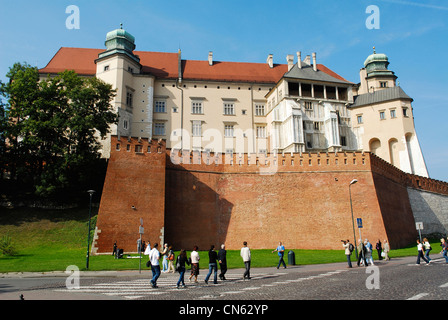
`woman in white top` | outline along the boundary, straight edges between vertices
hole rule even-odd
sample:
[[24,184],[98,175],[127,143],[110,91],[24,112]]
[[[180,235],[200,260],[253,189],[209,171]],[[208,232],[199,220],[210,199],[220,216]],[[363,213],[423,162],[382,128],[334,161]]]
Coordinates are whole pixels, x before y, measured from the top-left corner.
[[425,251],[425,256],[429,262],[430,260],[431,262],[430,256],[429,258],[429,254],[432,249],[430,244],[427,238],[424,238],[423,240],[423,244]]
[[191,274],[189,278],[189,280],[190,282],[193,276],[195,277],[195,281],[197,284],[197,278],[199,274],[199,262],[200,258],[198,252],[197,253],[198,247],[196,246],[194,246],[193,250],[190,255],[191,265]]

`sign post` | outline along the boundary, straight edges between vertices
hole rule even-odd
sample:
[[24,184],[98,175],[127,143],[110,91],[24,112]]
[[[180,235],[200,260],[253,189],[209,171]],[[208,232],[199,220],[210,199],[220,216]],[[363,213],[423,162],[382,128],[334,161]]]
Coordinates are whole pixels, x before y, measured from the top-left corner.
[[360,240],[362,241],[361,230],[363,227],[362,220],[361,218],[357,218],[357,225],[358,227]]
[[416,229],[418,230],[419,234],[420,242],[422,242],[421,231],[422,229],[423,231],[423,222],[416,222]]
[[142,236],[144,233],[143,223],[143,219],[141,218],[140,218],[139,234],[140,236],[139,247],[138,249],[140,257],[139,258],[139,273],[141,273],[141,265],[142,251],[141,253],[142,245]]

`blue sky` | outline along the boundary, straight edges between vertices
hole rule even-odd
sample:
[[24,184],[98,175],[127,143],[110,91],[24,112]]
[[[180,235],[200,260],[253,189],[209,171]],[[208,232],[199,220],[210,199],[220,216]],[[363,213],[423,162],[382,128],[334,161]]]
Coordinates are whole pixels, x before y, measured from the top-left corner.
[[[136,38],[137,50],[149,51],[176,52],[181,47],[183,59],[206,60],[209,51],[213,51],[215,60],[265,63],[268,54],[274,54],[274,63],[286,63],[286,55],[301,51],[304,56],[317,51],[317,60],[350,81],[359,83],[359,70],[375,45],[377,53],[387,53],[390,63],[389,68],[395,72],[401,87],[414,99],[413,105],[416,129],[431,179],[448,181],[448,96],[446,91],[448,87],[448,2],[427,0],[349,0],[271,1],[259,0],[233,1],[194,0],[172,1],[136,0],[124,1],[107,0],[83,1],[26,1],[20,0],[10,1],[0,0],[0,80],[5,81],[5,75],[14,62],[25,62],[42,68],[48,63],[60,47],[104,48],[105,33],[122,26]],[[65,9],[70,5],[77,5],[80,11],[80,29],[66,29],[67,14]],[[371,13],[365,13],[368,5],[376,5],[379,9],[379,29],[368,29],[365,24]]]

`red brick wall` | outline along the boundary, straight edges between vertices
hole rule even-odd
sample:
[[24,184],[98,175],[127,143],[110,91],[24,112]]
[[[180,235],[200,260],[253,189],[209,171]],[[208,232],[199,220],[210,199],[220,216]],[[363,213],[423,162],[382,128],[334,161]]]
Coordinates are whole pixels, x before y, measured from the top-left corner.
[[[420,186],[446,192],[447,184],[406,174],[370,153],[313,153],[260,156],[246,154],[229,156],[192,153],[179,154],[166,151],[163,142],[159,153],[155,150],[159,147],[158,142],[123,138],[117,142],[115,136],[112,141],[112,150],[98,218],[98,238],[95,243],[96,252],[110,252],[114,241],[127,252],[135,252],[140,217],[144,219],[145,234],[143,239],[152,243],[161,241],[162,237],[177,249],[184,248],[190,251],[195,244],[205,251],[212,243],[217,247],[224,242],[228,249],[239,249],[244,241],[248,241],[250,248],[273,248],[281,240],[287,248],[316,249],[341,249],[341,239],[353,239],[353,228],[348,184],[355,178],[359,181],[351,187],[356,239],[360,238],[355,218],[363,219],[362,238],[367,238],[373,243],[379,240],[388,239],[393,249],[414,242],[417,235],[406,187]],[[143,151],[139,154],[134,152],[135,145],[142,145]],[[115,151],[116,143],[121,143],[121,151]],[[149,144],[152,150],[151,154],[146,152]],[[126,151],[127,143],[132,150]],[[134,205],[137,210],[130,209]]]
[[[229,249],[239,249],[243,241],[247,241],[252,248],[272,248],[281,240],[288,248],[319,249],[341,249],[341,239],[353,239],[353,227],[350,207],[349,184],[355,177],[359,182],[351,187],[352,191],[354,218],[361,217],[363,221],[362,237],[372,239],[387,238],[374,182],[370,168],[370,154],[336,154],[325,154],[279,155],[267,162],[278,164],[272,174],[261,174],[260,169],[266,168],[265,159],[253,157],[245,155],[234,155],[232,164],[229,159],[220,158],[217,165],[212,157],[207,164],[205,156],[201,164],[192,157],[184,157],[186,164],[174,164],[167,160],[166,205],[166,240],[178,247],[190,248],[195,245],[207,250],[211,244],[218,245],[224,242]],[[356,239],[359,234],[355,224]]]
[[[143,219],[144,234],[141,240],[160,243],[164,230],[165,182],[165,167],[166,153],[164,141],[159,144],[156,140],[150,141],[146,139],[128,138],[122,137],[119,141],[116,136],[112,136],[111,152],[98,215],[96,239],[93,244],[92,252],[101,253],[112,251],[114,241],[117,241],[118,248],[123,248],[125,252],[136,252],[139,235],[140,218]],[[141,145],[141,150],[135,148]],[[150,153],[147,151],[150,146]]]

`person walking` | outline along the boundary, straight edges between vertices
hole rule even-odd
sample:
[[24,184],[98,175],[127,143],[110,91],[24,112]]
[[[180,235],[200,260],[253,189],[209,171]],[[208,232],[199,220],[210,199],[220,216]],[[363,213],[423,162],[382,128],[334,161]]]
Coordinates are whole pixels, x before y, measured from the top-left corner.
[[185,249],[181,249],[181,250],[178,256],[177,257],[176,264],[177,270],[179,273],[180,274],[179,277],[177,284],[177,288],[179,289],[181,283],[184,288],[186,287],[184,280],[184,276],[186,271],[186,267],[185,264],[191,265],[190,264],[187,257],[187,255]]
[[433,260],[429,257],[429,254],[432,249],[432,248],[427,238],[424,238],[423,241],[423,245],[426,259],[429,261]]
[[361,264],[362,265],[367,267],[366,254],[366,249],[361,239],[359,239],[358,248],[358,252],[359,252],[357,264],[358,268]]
[[215,250],[215,246],[213,245],[212,244],[208,254],[209,256],[209,271],[204,281],[205,281],[206,284],[208,284],[208,281],[213,271],[214,271],[214,284],[217,284],[217,262],[218,256],[216,251]]
[[240,255],[242,258],[245,265],[245,271],[243,275],[243,279],[251,279],[250,274],[250,273],[251,253],[246,241],[243,242],[243,247],[241,248]]
[[219,278],[222,280],[226,280],[225,275],[227,269],[226,252],[224,243],[223,245],[222,243],[221,248],[218,253],[218,260],[220,267],[220,271]]
[[366,254],[366,261],[372,265],[374,265],[372,254],[373,247],[371,243],[370,243],[368,239],[365,240]]
[[442,254],[445,259],[446,263],[448,263],[448,244],[445,240],[444,238],[439,239],[441,240]]
[[168,248],[168,253],[167,258],[168,264],[168,268],[167,272],[169,273],[171,269],[173,274],[175,272],[174,263],[175,255],[171,245]]
[[385,238],[384,242],[383,251],[384,255],[384,259],[387,261],[389,261],[390,260],[389,255],[390,248],[389,244]]
[[162,272],[164,273],[168,271],[168,259],[167,261],[168,253],[168,245],[166,242],[164,245],[163,251],[161,253],[163,257],[162,265],[163,267]]
[[149,258],[151,263],[151,268],[153,277],[152,278],[150,282],[153,288],[158,288],[157,283],[157,279],[159,278],[160,274],[160,268],[159,261],[161,257],[160,253],[158,250],[158,243],[155,243],[153,248],[150,252]]
[[419,265],[420,265],[420,259],[422,259],[428,264],[430,263],[426,258],[424,255],[423,249],[423,245],[418,238],[417,241],[416,239],[417,245],[418,255],[416,264]]
[[282,241],[281,243],[280,241],[278,246],[274,251],[273,249],[272,253],[277,252],[278,252],[279,260],[277,267],[278,270],[281,264],[286,268],[286,265],[283,258],[284,256],[285,247],[282,245]]
[[352,268],[351,257],[352,251],[350,249],[350,244],[349,240],[346,241],[342,240],[344,249],[345,249],[345,254],[347,258],[348,266],[348,268]]
[[194,246],[193,250],[190,255],[191,270],[191,274],[189,278],[189,280],[190,282],[193,276],[195,277],[195,283],[198,283],[197,278],[199,274],[199,262],[200,258],[198,252],[197,253],[198,247],[199,246]]
[[378,255],[378,259],[381,260],[383,259],[382,254],[381,256],[382,250],[382,244],[379,238],[377,244],[376,242],[376,247],[375,247],[377,251]]

